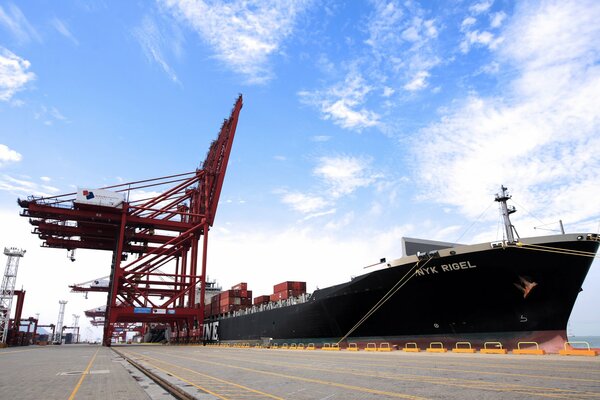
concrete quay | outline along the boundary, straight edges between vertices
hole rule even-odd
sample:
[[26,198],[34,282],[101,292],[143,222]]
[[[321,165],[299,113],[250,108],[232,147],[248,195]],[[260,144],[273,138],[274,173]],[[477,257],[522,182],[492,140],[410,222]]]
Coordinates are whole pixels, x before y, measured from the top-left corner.
[[[178,398],[207,400],[220,399],[352,400],[379,399],[531,399],[550,398],[573,399],[600,399],[600,357],[570,357],[554,355],[535,356],[506,354],[406,353],[401,351],[379,352],[321,351],[218,347],[195,345],[121,345],[108,348],[90,345],[64,345],[0,349],[0,399],[167,399]],[[161,382],[163,386],[176,392],[174,397],[128,362],[124,357]]]

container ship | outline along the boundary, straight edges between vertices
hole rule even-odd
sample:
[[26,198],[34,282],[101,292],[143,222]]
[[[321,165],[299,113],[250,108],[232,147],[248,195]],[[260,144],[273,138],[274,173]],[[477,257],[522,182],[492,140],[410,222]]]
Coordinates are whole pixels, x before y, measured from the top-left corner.
[[510,220],[515,208],[506,204],[510,197],[505,186],[495,198],[501,209],[505,231],[505,240],[471,245],[463,245],[426,240],[402,238],[403,257],[389,262],[383,259],[377,270],[353,278],[348,282],[307,293],[305,282],[284,282],[275,286],[273,295],[256,297],[251,305],[252,294],[244,283],[215,296],[206,303],[203,336],[205,342],[226,342],[274,345],[298,343],[322,345],[326,343],[336,343],[343,347],[355,342],[360,348],[369,343],[388,343],[392,346],[404,347],[409,341],[422,348],[439,341],[446,347],[452,347],[458,342],[469,342],[473,347],[484,346],[485,342],[499,342],[506,348],[517,348],[519,342],[529,342],[548,352],[558,352],[567,340],[566,329],[570,314],[600,244],[600,236],[595,233],[575,233],[526,238],[520,238]]

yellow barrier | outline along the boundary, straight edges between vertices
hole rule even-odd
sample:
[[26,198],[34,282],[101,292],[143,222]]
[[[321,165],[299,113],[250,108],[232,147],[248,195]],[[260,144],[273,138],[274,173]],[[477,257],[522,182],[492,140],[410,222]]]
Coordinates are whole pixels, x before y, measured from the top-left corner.
[[278,345],[276,344],[274,344],[269,348],[274,349],[278,349]]
[[[443,347],[443,343],[441,342],[431,342],[429,346],[426,350],[426,352],[439,352],[444,353],[442,352],[447,352],[447,349]],[[440,347],[434,347],[434,345],[438,346]]]
[[[484,344],[484,348],[480,349],[480,353],[487,354],[507,354],[508,351],[501,346],[503,345],[499,342],[485,342]],[[492,348],[488,348],[488,345],[493,345],[496,347]]]
[[[457,353],[474,353],[477,351],[476,350],[472,348],[471,344],[472,343],[464,341],[466,342],[456,342],[455,346],[456,347],[452,349],[452,352]],[[466,345],[469,347],[459,347],[459,345]]]
[[359,351],[359,350],[356,343],[349,343],[347,350],[350,351]]
[[370,351],[374,352],[377,351],[377,348],[375,343],[367,343],[367,348],[366,346],[365,351]]
[[315,350],[315,344],[313,343],[309,343],[307,347],[306,346],[306,350]]
[[329,343],[324,343],[322,347],[322,350],[329,351],[331,350],[331,344]]
[[297,349],[300,350],[304,350],[305,347],[303,343],[299,343],[297,346]]
[[296,350],[298,349],[297,344],[294,343],[290,345],[289,350]]
[[[568,355],[591,356],[598,356],[598,352],[596,350],[592,350],[588,342],[580,341],[575,341],[571,342],[567,341],[564,345],[564,350],[560,350],[559,353],[561,355]],[[572,347],[571,344],[585,344],[587,347],[587,349],[575,348]],[[569,345],[570,349],[567,348]]]
[[405,352],[420,352],[420,350],[415,342],[410,342],[406,343],[404,348],[402,350]]
[[287,343],[284,343],[281,347],[281,349],[286,349],[286,351],[289,347]]
[[389,343],[385,342],[384,343],[380,343],[380,346],[377,351],[382,352],[391,352],[392,350]]
[[340,349],[339,344],[337,343],[333,343],[331,347],[331,351],[339,351]]
[[[536,342],[518,342],[518,347],[517,349],[513,349],[512,353],[514,354],[527,355],[542,355],[546,354],[544,350],[543,349],[539,349],[539,344]],[[521,344],[531,344],[535,345],[536,349],[521,349]]]

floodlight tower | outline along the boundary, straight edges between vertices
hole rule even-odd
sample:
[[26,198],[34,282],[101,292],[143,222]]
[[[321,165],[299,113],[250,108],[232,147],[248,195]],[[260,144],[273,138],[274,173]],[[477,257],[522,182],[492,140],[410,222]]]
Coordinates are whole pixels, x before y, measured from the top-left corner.
[[68,301],[64,300],[60,300],[59,303],[59,311],[57,325],[56,324],[55,342],[62,342],[62,334],[64,319],[65,307]]
[[10,315],[15,288],[19,262],[20,258],[23,257],[26,251],[12,247],[10,248],[4,248],[4,254],[8,257],[1,288],[0,286],[0,343],[6,343],[10,321]]

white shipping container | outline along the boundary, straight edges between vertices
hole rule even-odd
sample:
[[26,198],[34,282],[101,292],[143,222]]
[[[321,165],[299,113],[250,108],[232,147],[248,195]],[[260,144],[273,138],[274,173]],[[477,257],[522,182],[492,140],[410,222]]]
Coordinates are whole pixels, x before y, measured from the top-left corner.
[[106,190],[98,189],[78,188],[75,202],[83,204],[89,204],[110,207],[118,208],[122,208],[122,204],[125,199],[124,194]]

